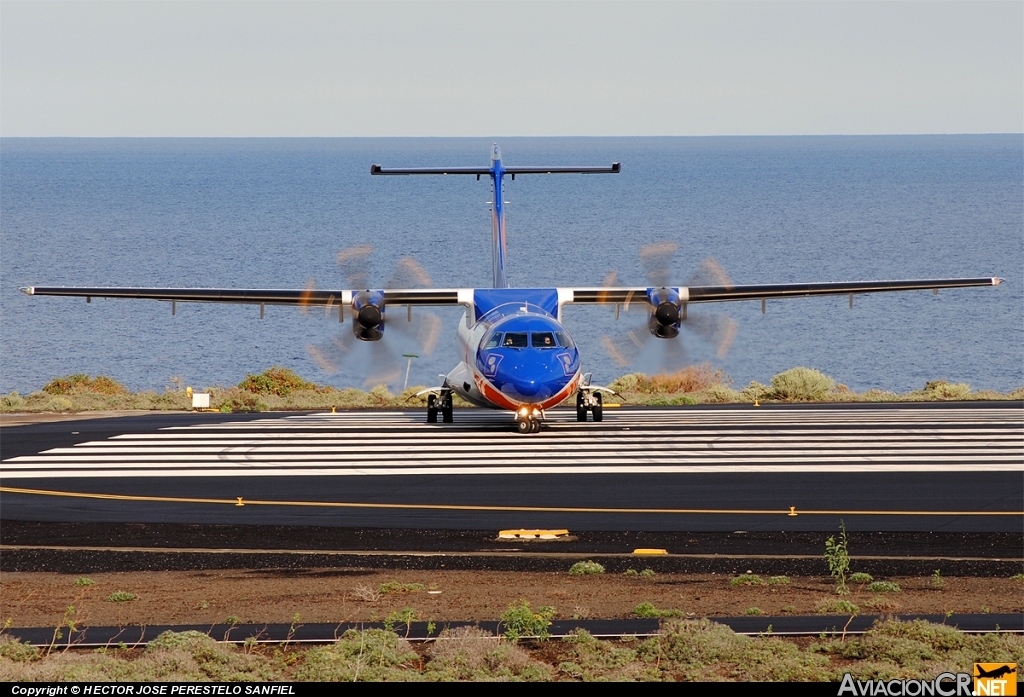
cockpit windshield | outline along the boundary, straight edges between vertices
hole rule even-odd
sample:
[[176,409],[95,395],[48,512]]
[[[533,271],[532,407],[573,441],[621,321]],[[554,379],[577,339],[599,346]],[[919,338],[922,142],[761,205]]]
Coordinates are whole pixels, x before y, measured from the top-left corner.
[[554,335],[552,332],[534,332],[531,334],[532,348],[557,348]]
[[501,346],[509,348],[527,348],[528,344],[526,332],[506,332]]

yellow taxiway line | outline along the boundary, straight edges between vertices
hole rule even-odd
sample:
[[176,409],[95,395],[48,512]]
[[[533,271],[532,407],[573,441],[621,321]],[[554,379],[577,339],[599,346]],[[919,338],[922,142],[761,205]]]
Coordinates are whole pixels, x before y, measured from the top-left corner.
[[624,508],[572,507],[504,506],[444,504],[361,503],[355,502],[250,500],[239,497],[233,499],[142,496],[45,490],[10,487],[0,487],[0,492],[5,493],[75,498],[142,502],[210,504],[241,506],[278,506],[344,508],[512,512],[597,513],[654,514],[759,515],[783,515],[791,517],[802,515],[880,516],[884,515],[915,516],[1023,516],[1022,512],[1012,511],[913,511],[881,510],[797,510],[792,506],[782,509],[751,510],[747,509]]

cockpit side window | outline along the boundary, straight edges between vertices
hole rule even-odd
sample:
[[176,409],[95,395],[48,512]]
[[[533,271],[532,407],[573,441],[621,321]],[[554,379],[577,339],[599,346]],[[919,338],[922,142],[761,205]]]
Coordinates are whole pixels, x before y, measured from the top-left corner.
[[527,348],[528,345],[527,332],[506,332],[502,343],[502,347],[517,348]]
[[555,338],[552,332],[533,332],[531,338],[533,348],[558,348],[555,342]]
[[487,341],[484,348],[490,349],[499,347],[501,344],[502,332],[494,332]]
[[557,337],[559,346],[566,348],[575,348],[575,345],[568,333],[559,331],[555,333]]

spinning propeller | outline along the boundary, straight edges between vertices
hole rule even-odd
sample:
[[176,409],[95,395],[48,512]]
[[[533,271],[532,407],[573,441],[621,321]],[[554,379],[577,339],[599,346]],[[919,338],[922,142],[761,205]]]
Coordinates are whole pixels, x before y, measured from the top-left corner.
[[[350,366],[366,377],[364,387],[396,383],[401,379],[406,363],[400,352],[396,353],[382,339],[386,327],[397,330],[405,341],[415,341],[417,355],[429,356],[436,346],[441,330],[441,318],[430,312],[418,308],[414,316],[411,307],[385,308],[382,293],[370,289],[369,257],[373,250],[372,245],[362,245],[341,250],[337,255],[337,262],[349,288],[354,291],[352,307],[341,308],[349,317],[352,324],[327,343],[307,346],[308,353],[325,373],[334,374],[344,366]],[[425,288],[432,286],[432,280],[422,266],[407,256],[397,263],[383,290]],[[312,291],[316,285],[311,279],[305,288]],[[330,316],[332,310],[329,304],[325,309],[325,315]],[[310,308],[299,305],[301,312],[308,313]]]
[[[658,362],[661,372],[672,372],[685,366],[688,361],[681,330],[688,332],[712,344],[719,359],[726,355],[736,335],[737,323],[725,315],[692,309],[672,290],[670,276],[673,255],[679,246],[673,242],[660,242],[644,246],[640,253],[640,259],[651,288],[655,289],[649,297],[645,294],[638,294],[616,309],[616,318],[622,312],[630,318],[636,318],[632,326],[617,338],[603,337],[602,344],[609,355],[621,368],[638,361],[651,339],[658,338],[653,342],[660,354]],[[728,275],[714,259],[708,258],[701,262],[688,278],[682,287],[719,286],[730,287],[734,285]],[[610,288],[619,285],[616,272],[612,271],[604,278],[603,287]]]

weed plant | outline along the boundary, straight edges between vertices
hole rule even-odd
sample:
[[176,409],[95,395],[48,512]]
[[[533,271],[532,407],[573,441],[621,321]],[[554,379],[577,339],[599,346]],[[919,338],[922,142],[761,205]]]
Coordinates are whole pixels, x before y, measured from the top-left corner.
[[897,583],[889,581],[875,581],[867,586],[867,591],[874,593],[892,593],[901,592],[901,588]]
[[605,569],[601,564],[589,560],[584,561],[578,562],[571,567],[568,574],[576,576],[605,574]]
[[836,593],[840,595],[850,595],[846,583],[846,576],[849,570],[848,541],[844,523],[840,521],[841,533],[838,543],[834,537],[829,537],[825,542],[826,551],[824,555],[828,565],[830,573],[837,583]]

